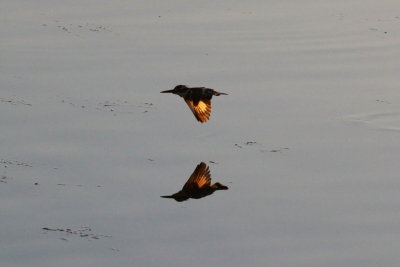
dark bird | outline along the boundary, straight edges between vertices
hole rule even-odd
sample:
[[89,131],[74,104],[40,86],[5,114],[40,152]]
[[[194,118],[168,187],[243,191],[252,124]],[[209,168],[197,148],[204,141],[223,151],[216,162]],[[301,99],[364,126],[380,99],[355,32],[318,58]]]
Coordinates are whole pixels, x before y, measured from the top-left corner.
[[210,118],[211,110],[212,110],[211,101],[212,96],[227,95],[226,93],[221,93],[209,88],[203,87],[188,87],[184,85],[177,85],[174,89],[170,90],[163,91],[160,93],[171,93],[176,94],[182,97],[185,101],[191,110],[198,121],[202,123],[206,122]]
[[190,198],[195,199],[199,199],[212,194],[217,190],[226,190],[229,188],[217,182],[211,186],[211,177],[209,167],[202,161],[196,168],[188,180],[180,191],[172,195],[168,196],[160,196],[166,198],[172,198],[179,202],[185,201]]

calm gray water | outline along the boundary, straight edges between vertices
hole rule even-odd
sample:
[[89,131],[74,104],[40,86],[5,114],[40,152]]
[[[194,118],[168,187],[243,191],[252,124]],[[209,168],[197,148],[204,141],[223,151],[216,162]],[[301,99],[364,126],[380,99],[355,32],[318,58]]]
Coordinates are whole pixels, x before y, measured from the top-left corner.
[[[0,111],[0,202],[0,266],[329,266],[396,266],[400,264],[400,183],[399,179],[400,137],[400,47],[400,4],[397,0],[369,1],[249,1],[241,3],[206,1],[81,1],[77,2],[40,0],[1,2]],[[214,97],[211,120],[204,124],[198,123],[182,99],[177,96],[158,93],[178,84],[210,87],[230,95]],[[209,165],[213,182],[220,182],[230,188],[203,198],[179,202],[159,197],[178,192],[201,161]]]

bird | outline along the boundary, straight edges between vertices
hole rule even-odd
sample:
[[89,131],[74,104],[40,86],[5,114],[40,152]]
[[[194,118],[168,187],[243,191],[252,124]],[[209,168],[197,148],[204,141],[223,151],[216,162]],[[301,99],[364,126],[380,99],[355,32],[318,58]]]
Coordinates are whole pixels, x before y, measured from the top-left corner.
[[211,185],[211,177],[209,167],[202,161],[196,168],[181,190],[174,194],[167,196],[160,196],[163,198],[172,198],[179,202],[185,201],[190,198],[195,199],[199,199],[212,194],[217,190],[227,190],[228,187],[217,182]]
[[206,122],[210,117],[212,108],[211,104],[211,100],[212,96],[227,95],[226,93],[217,92],[213,89],[204,87],[188,87],[185,85],[177,85],[174,89],[162,91],[161,93],[172,93],[178,95],[183,98],[193,113],[196,119],[201,123]]

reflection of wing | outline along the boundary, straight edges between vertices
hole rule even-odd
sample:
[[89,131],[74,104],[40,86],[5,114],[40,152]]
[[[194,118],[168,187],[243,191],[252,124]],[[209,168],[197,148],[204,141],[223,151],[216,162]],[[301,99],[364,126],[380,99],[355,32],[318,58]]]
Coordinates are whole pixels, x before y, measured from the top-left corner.
[[184,186],[182,190],[182,191],[195,189],[196,188],[201,188],[205,186],[210,186],[211,181],[211,177],[209,167],[203,162],[201,162],[196,168]]
[[211,112],[212,107],[211,106],[211,101],[207,99],[203,100],[200,100],[197,105],[194,105],[193,101],[188,99],[185,99],[185,101],[193,113],[197,120],[201,122],[201,123],[205,122],[209,119]]

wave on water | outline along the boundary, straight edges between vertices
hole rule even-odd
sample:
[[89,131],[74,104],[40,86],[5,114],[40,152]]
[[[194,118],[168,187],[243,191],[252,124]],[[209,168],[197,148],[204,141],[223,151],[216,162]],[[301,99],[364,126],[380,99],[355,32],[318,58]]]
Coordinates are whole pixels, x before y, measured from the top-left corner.
[[348,122],[357,124],[374,129],[379,130],[399,132],[400,134],[400,112],[379,112],[375,113],[361,114],[356,114],[345,116],[344,120]]

